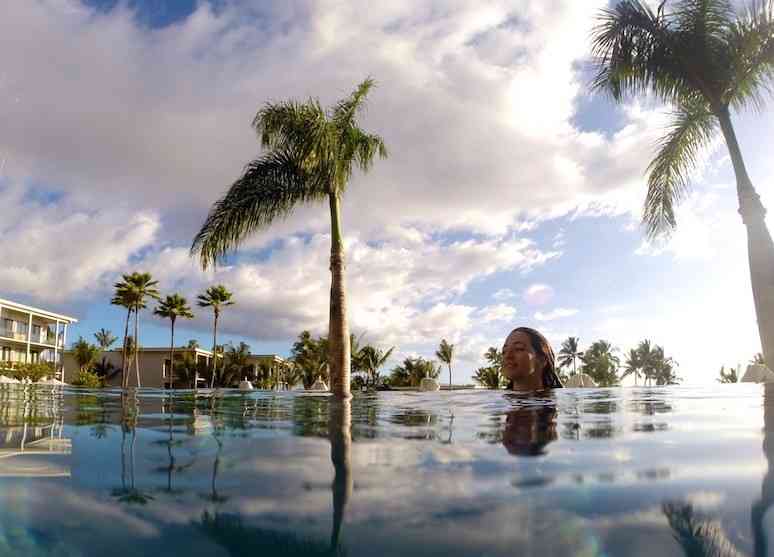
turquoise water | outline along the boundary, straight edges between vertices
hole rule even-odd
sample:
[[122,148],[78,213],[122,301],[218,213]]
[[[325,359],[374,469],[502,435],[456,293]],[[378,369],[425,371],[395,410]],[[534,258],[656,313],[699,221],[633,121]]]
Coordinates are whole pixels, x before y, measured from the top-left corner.
[[0,386],[0,555],[113,555],[488,555],[768,555],[767,541],[774,529],[774,515],[765,511],[774,500],[774,485],[768,472],[774,453],[774,392],[757,385],[581,390],[564,389],[545,399],[526,399],[500,392],[381,393],[357,397],[349,404],[334,404],[325,396],[270,392],[236,393],[210,398],[148,390],[121,396],[120,392],[10,386]]

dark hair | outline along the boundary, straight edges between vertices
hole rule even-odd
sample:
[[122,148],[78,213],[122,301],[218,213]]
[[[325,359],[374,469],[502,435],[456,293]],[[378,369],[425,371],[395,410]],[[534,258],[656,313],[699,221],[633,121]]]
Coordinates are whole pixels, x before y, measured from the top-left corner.
[[[523,332],[529,336],[533,350],[544,357],[545,362],[542,379],[545,388],[562,388],[563,386],[556,371],[555,355],[549,342],[541,333],[534,329],[527,327],[518,327],[511,332],[508,336],[516,332]],[[513,381],[510,380],[507,385],[507,389],[513,389]]]

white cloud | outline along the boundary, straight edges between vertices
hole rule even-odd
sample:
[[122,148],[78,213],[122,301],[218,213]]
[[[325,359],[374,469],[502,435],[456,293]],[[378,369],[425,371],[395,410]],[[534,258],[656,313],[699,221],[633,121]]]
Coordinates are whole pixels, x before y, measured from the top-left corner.
[[496,301],[504,301],[512,299],[517,296],[516,292],[508,288],[504,288],[496,291],[491,297]]
[[548,312],[543,312],[539,311],[535,313],[534,317],[539,321],[552,321],[558,319],[575,315],[578,313],[578,310],[573,308],[557,308]]
[[499,321],[508,321],[513,319],[517,312],[515,307],[503,303],[484,307],[479,310],[479,317],[484,323]]
[[21,187],[8,185],[3,190],[0,186],[0,226],[3,265],[0,269],[0,290],[14,295],[58,302],[66,301],[71,296],[95,291],[109,284],[117,271],[126,268],[132,258],[153,244],[160,228],[159,216],[151,212],[136,213],[118,208],[91,209],[72,205],[66,201],[48,204],[25,197]]
[[554,291],[551,286],[544,284],[532,284],[524,291],[523,296],[524,301],[530,305],[543,305],[549,302],[554,297]]

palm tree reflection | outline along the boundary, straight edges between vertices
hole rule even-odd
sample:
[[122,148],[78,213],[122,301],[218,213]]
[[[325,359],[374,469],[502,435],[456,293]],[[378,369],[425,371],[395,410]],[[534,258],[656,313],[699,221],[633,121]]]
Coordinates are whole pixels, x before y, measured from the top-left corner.
[[[345,555],[345,550],[340,545],[340,541],[346,508],[353,491],[353,481],[351,455],[352,436],[351,431],[351,401],[330,401],[329,406],[328,435],[331,446],[331,460],[334,470],[334,478],[331,487],[333,502],[333,512],[331,534],[329,543],[307,538],[293,532],[280,531],[247,525],[240,515],[205,510],[202,514],[199,526],[204,533],[226,550],[232,556],[251,556],[263,554],[278,555],[302,555],[306,556],[323,555]],[[215,482],[219,452],[213,472],[213,496],[220,497],[215,489]]]
[[[139,417],[139,406],[136,389],[131,389],[122,393],[121,398],[122,406],[121,411],[122,431],[121,454],[121,479],[122,485],[120,489],[114,489],[112,494],[119,501],[124,503],[145,505],[148,501],[153,500],[152,496],[141,491],[135,487],[135,456],[136,430]],[[126,444],[126,436],[127,432],[131,433],[129,448],[129,481],[127,485]]]

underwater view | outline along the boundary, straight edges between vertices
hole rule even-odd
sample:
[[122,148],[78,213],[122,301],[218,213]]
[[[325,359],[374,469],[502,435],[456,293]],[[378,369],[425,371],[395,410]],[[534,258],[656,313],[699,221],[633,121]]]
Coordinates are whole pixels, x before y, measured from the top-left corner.
[[352,401],[338,402],[327,394],[261,391],[175,392],[147,389],[123,391],[18,385],[0,385],[0,555],[115,556],[163,554],[202,555],[766,555],[773,525],[768,508],[774,499],[770,471],[774,450],[774,391],[770,385],[742,384],[728,386],[555,390],[543,398],[486,390],[358,394]]

